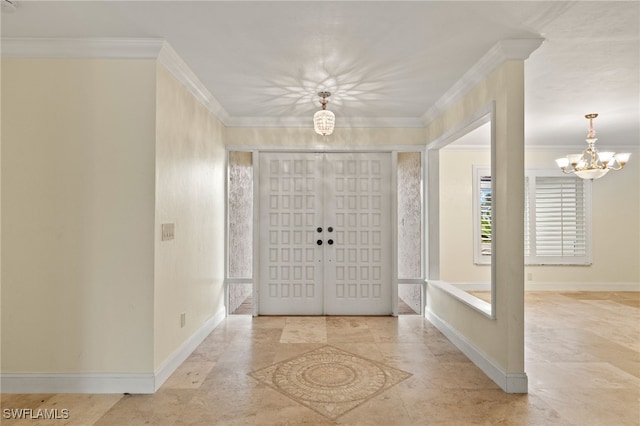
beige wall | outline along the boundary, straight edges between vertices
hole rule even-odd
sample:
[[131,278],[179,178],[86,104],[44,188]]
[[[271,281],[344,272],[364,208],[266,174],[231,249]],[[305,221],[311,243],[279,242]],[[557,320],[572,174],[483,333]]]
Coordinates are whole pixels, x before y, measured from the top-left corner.
[[[155,234],[154,366],[156,370],[179,346],[191,336],[210,318],[224,308],[224,193],[225,171],[224,128],[162,65],[158,65],[157,76],[156,212],[156,230],[161,230],[161,223],[175,223],[175,240],[160,241],[160,231]],[[180,313],[186,313],[185,328],[180,327]]]
[[[103,60],[5,59],[2,63],[2,203],[2,263],[2,372],[55,373],[153,373],[212,317],[223,310],[224,240],[224,127],[154,60]],[[160,225],[167,222],[176,224],[175,240],[160,242]],[[186,326],[180,327],[180,313],[186,313]]]
[[440,289],[430,286],[428,290],[428,309],[455,330],[505,373],[520,374],[524,373],[524,308],[523,221],[524,207],[522,202],[524,181],[521,171],[524,161],[524,61],[508,61],[494,71],[426,128],[425,133],[429,142],[435,140],[484,108],[493,100],[496,106],[496,168],[494,176],[494,214],[496,218],[494,234],[507,236],[496,240],[494,270],[497,302],[494,310],[496,319],[490,319]]
[[[592,266],[525,266],[525,279],[531,276],[526,284],[536,288],[552,289],[573,287],[585,290],[591,288],[606,289],[606,286],[631,285],[640,286],[640,271],[637,260],[640,256],[640,169],[638,163],[638,149],[621,148],[617,151],[632,152],[632,159],[622,172],[611,172],[605,177],[592,183]],[[473,248],[472,173],[473,165],[490,166],[490,156],[487,150],[446,150],[440,152],[441,202],[441,228],[440,279],[454,283],[481,283],[490,281],[490,267],[486,265],[475,265]],[[556,168],[554,159],[579,150],[566,148],[561,150],[530,149],[525,152],[525,168]]]
[[[632,152],[631,160],[622,171],[610,172],[604,177],[592,183],[592,265],[585,267],[557,266],[527,266],[525,270],[527,274],[531,274],[531,280],[527,284],[551,289],[566,286],[580,286],[586,289],[594,286],[598,289],[606,289],[607,285],[627,284],[640,289],[640,212],[640,150],[627,147],[610,147],[620,152]],[[529,150],[525,156],[527,167],[554,167],[555,159],[581,150],[575,149],[553,151]]]
[[478,265],[474,264],[473,165],[491,167],[490,151],[446,150],[442,150],[440,156],[440,279],[452,283],[490,283],[491,277],[491,265]]
[[155,144],[155,62],[144,60],[98,60],[2,59],[2,372],[150,372],[153,366],[153,243]]

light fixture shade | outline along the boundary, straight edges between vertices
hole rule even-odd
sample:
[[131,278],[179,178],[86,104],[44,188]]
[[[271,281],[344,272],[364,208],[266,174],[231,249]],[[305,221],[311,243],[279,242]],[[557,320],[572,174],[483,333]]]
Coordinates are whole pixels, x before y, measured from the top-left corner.
[[568,154],[567,157],[569,161],[570,164],[575,167],[576,166],[582,161],[582,154]]
[[614,155],[614,157],[618,163],[622,166],[623,166],[627,163],[629,159],[631,154],[629,153],[618,153]]
[[608,173],[610,169],[606,168],[602,169],[594,169],[576,170],[574,173],[579,177],[583,179],[589,179],[591,180],[598,179],[604,176]]
[[331,135],[333,132],[335,124],[335,117],[334,113],[328,110],[324,109],[316,112],[313,117],[314,127],[315,132],[323,136]]
[[569,160],[567,157],[563,157],[555,160],[559,168],[565,168],[569,166]]
[[615,154],[615,152],[598,152],[598,155],[599,159],[604,166],[608,166],[607,165],[611,160]]

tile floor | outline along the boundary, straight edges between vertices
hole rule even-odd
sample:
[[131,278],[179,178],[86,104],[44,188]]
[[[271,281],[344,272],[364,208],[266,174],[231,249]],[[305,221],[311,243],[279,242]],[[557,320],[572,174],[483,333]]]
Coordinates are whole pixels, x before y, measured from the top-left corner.
[[[1,425],[38,425],[55,424],[115,426],[140,425],[434,425],[640,425],[640,293],[562,293],[534,292],[526,294],[526,369],[529,380],[529,395],[506,395],[426,320],[420,316],[384,317],[266,317],[232,316],[225,320],[154,395],[1,395],[2,408],[67,408],[71,418],[62,422],[0,420]],[[247,374],[273,364],[325,346],[330,346],[412,374],[408,378],[332,420],[259,382]]]

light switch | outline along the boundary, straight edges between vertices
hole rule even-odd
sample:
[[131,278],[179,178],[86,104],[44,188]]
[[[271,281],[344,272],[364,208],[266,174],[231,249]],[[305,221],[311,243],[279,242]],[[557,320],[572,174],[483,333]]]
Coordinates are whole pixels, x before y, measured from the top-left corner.
[[175,238],[174,234],[175,228],[175,224],[173,223],[164,223],[166,224],[162,224],[162,235],[161,239],[162,241],[171,240]]

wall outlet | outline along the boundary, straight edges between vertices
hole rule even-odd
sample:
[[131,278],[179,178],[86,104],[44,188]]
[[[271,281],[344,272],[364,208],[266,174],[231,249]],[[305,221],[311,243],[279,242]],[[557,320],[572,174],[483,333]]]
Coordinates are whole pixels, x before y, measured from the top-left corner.
[[161,240],[164,241],[169,240],[173,240],[175,237],[174,232],[175,234],[175,224],[173,223],[164,223],[166,224],[162,224],[162,235]]
[[183,328],[185,326],[186,322],[186,313],[181,313],[180,316],[180,327]]
[[533,275],[530,271],[528,274],[527,272],[527,280],[530,281],[532,280]]

